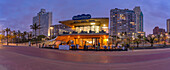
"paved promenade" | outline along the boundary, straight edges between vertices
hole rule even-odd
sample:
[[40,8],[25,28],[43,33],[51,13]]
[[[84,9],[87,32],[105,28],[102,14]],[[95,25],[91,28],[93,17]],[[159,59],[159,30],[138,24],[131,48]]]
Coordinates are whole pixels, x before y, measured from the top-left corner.
[[170,68],[170,49],[160,49],[146,50],[126,51],[122,52],[114,51],[69,51],[64,51],[49,49],[45,49],[32,47],[28,47],[24,46],[25,47],[19,46],[21,47],[7,46],[2,46],[1,44],[0,49],[0,70],[169,70]]

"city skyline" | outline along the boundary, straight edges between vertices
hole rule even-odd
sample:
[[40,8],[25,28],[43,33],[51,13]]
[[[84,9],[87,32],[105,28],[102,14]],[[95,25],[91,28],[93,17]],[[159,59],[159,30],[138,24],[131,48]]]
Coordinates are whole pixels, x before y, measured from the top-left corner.
[[[159,0],[156,1],[152,0],[149,1],[145,0],[138,1],[134,0],[129,0],[125,1],[121,0],[117,1],[106,0],[108,1],[96,0],[92,0],[94,1],[87,0],[75,1],[73,2],[68,0],[56,1],[50,0],[52,1],[45,0],[40,2],[41,1],[25,1],[15,0],[15,3],[12,2],[14,1],[6,0],[1,0],[0,3],[0,23],[1,29],[4,28],[8,27],[15,30],[31,31],[30,26],[32,23],[32,17],[36,15],[37,11],[38,13],[40,9],[43,8],[51,12],[53,12],[53,24],[55,24],[60,23],[57,21],[68,20],[66,19],[71,19],[72,16],[79,14],[90,14],[94,17],[109,17],[110,15],[110,10],[116,8],[125,9],[123,8],[132,9],[136,6],[140,6],[142,11],[144,15],[144,31],[146,32],[146,36],[147,35],[152,33],[152,29],[156,26],[166,29],[166,20],[170,18],[170,14],[168,14],[168,10],[169,12],[170,10],[168,7],[170,4],[167,3],[170,1],[166,0],[163,1]],[[20,26],[16,26],[17,23]]]

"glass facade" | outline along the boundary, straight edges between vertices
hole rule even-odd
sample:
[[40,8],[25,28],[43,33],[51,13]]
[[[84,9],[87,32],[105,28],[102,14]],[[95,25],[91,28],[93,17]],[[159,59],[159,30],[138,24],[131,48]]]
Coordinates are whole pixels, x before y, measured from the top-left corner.
[[74,28],[77,30],[75,30],[76,32],[81,33],[81,31],[86,31],[84,32],[90,33],[90,30],[96,32],[94,33],[99,33],[100,30],[102,30],[98,27],[100,26],[79,26]]
[[81,39],[76,39],[75,44],[79,44],[81,46],[85,45],[85,44],[90,47],[94,46],[92,45],[97,45],[99,42],[99,38],[83,38]]

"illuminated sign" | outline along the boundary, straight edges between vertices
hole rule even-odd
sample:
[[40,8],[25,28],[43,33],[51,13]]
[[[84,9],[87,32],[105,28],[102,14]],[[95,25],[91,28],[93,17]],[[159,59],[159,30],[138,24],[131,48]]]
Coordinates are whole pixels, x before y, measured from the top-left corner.
[[74,16],[73,15],[72,20],[79,20],[86,19],[90,19],[91,17],[91,15],[89,14],[84,14],[80,15]]

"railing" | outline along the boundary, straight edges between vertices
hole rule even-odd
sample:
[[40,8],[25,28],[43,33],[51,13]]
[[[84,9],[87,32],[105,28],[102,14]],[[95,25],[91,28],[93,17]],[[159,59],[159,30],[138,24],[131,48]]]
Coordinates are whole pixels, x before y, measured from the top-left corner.
[[[94,33],[92,34],[96,33],[98,32],[92,31],[88,31],[90,32],[84,31],[82,31],[79,33],[76,31],[72,31],[74,32],[63,32],[62,34],[90,34]],[[103,31],[99,31],[99,33],[106,33],[106,32],[102,30]]]

